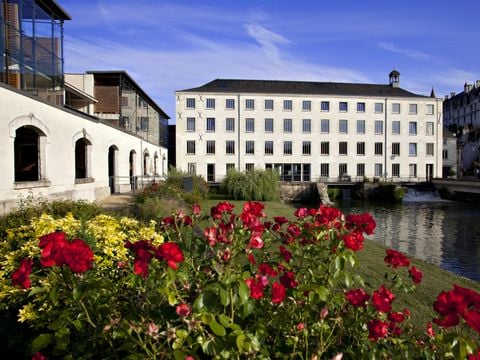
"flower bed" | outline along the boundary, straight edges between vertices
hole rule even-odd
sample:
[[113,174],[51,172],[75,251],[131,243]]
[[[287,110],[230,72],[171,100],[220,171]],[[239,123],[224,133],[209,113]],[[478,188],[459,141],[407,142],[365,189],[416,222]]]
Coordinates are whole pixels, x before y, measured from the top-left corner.
[[[399,291],[413,294],[422,281],[422,270],[410,265],[410,260],[400,252],[388,249],[385,257],[386,271],[384,284],[369,284],[356,274],[356,253],[363,248],[364,235],[374,233],[375,221],[369,214],[343,215],[338,209],[322,206],[318,209],[297,209],[295,222],[279,216],[266,220],[262,203],[246,202],[240,215],[233,214],[233,204],[222,202],[211,208],[209,216],[203,214],[199,206],[194,205],[190,215],[182,211],[163,219],[162,224],[143,227],[135,220],[124,218],[119,220],[103,215],[83,223],[70,216],[57,220],[44,216],[36,219],[28,226],[10,230],[7,239],[0,244],[0,312],[18,312],[18,321],[29,326],[31,338],[26,351],[35,357],[108,358],[173,358],[177,359],[214,357],[223,358],[297,358],[301,359],[344,358],[479,358],[480,293],[456,285],[439,295],[434,304],[438,317],[426,324],[412,324],[411,309],[397,308],[395,300]],[[210,218],[211,224],[202,230],[196,224]]]

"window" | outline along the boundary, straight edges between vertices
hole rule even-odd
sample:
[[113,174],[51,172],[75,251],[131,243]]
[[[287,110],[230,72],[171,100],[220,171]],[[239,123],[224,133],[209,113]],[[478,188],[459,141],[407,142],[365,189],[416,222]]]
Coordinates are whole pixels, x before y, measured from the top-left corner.
[[396,163],[393,163],[392,166],[392,176],[395,177],[399,177],[400,175],[400,164]]
[[215,118],[207,118],[206,121],[206,131],[209,132],[215,132]]
[[383,164],[379,163],[375,163],[377,164],[374,164],[374,176],[376,177],[380,177],[382,176]]
[[311,111],[311,101],[309,100],[306,100],[302,101],[302,111]]
[[254,128],[255,126],[254,122],[254,118],[246,118],[245,129],[246,132],[254,132]]
[[207,141],[206,142],[206,153],[209,154],[215,154],[215,141],[213,140],[209,140]]
[[448,159],[448,150],[444,149],[442,152],[442,159],[444,160]]
[[400,121],[393,121],[392,124],[392,134],[400,134]]
[[188,132],[195,132],[195,118],[193,117],[187,117],[186,130]]
[[77,140],[75,144],[75,179],[84,179],[89,177],[89,168],[90,162],[89,162],[91,143],[87,139],[83,138]]
[[187,166],[187,173],[192,175],[196,175],[196,163],[188,163]]
[[233,163],[227,163],[226,166],[226,172],[228,175],[228,172],[234,170],[235,168],[235,164]]
[[321,122],[321,133],[329,133],[329,120],[327,119],[322,119]]
[[414,115],[418,114],[417,113],[417,104],[409,104],[409,114]]
[[226,131],[229,132],[234,132],[235,130],[235,118],[226,118]]
[[206,101],[206,108],[209,109],[215,109],[215,99],[211,98],[207,98]]
[[362,177],[365,176],[365,164],[363,163],[357,163],[357,175],[358,177]]
[[329,144],[328,140],[326,143],[325,141],[320,143],[320,154],[323,155],[329,155]]
[[290,141],[284,141],[284,155],[292,155],[292,142]]
[[375,113],[383,113],[383,103],[375,103],[374,108]]
[[311,155],[311,142],[309,141],[303,141],[302,146],[302,154],[305,155]]
[[426,146],[426,155],[429,156],[433,156],[434,154],[434,143],[427,143]]
[[376,142],[374,145],[374,154],[377,155],[383,155],[383,143],[379,142]]
[[195,154],[195,142],[194,140],[191,140],[187,141],[187,154]]
[[347,164],[345,163],[340,163],[339,166],[339,176],[347,175],[348,173],[347,168]]
[[214,182],[215,180],[215,164],[207,164],[207,181],[210,182]]
[[246,99],[245,102],[245,108],[248,110],[254,110],[254,99]]
[[140,130],[143,131],[148,131],[149,129],[149,118],[147,117],[142,117],[144,116],[140,117],[139,118],[140,126]]
[[376,135],[383,134],[383,121],[379,120],[376,120],[374,124],[374,132]]
[[413,157],[417,156],[417,143],[409,143],[409,156]]
[[283,110],[291,111],[292,109],[292,100],[284,100],[283,103]]
[[329,164],[327,163],[321,163],[320,166],[320,176],[323,177],[329,177]]
[[268,155],[273,155],[273,141],[265,141],[265,154]]
[[427,122],[426,125],[426,135],[430,136],[433,135],[434,135],[434,123],[432,122]]
[[272,110],[274,109],[274,105],[273,100],[267,99],[266,99],[264,103],[265,110]]
[[235,107],[235,99],[226,99],[226,109],[234,109]]
[[429,115],[433,115],[434,113],[434,105],[430,104],[427,104],[426,107],[426,114]]
[[274,129],[273,118],[265,118],[265,132],[270,132],[270,133],[274,131]]
[[397,143],[392,143],[392,156],[400,156],[400,143],[396,142]]
[[310,133],[311,131],[311,119],[303,119],[302,122],[302,129],[303,133]]
[[393,103],[392,106],[392,113],[395,114],[400,114],[400,103]]
[[339,120],[339,132],[342,133],[348,133],[348,120]]
[[358,102],[357,105],[357,112],[359,112],[364,113],[365,111],[365,103],[363,102]]
[[186,101],[186,108],[189,109],[195,109],[195,98],[187,98]]
[[322,101],[321,104],[321,111],[327,111],[328,113],[330,106],[328,105],[330,105],[329,101]]
[[365,120],[357,120],[357,134],[365,134]]
[[347,112],[348,110],[348,103],[346,102],[339,102],[339,111],[342,112]]
[[365,142],[357,142],[357,155],[365,155]]
[[339,142],[339,155],[347,155],[348,153],[347,148],[348,150],[348,143],[346,142]]
[[292,119],[284,119],[283,124],[284,125],[283,128],[284,132],[289,133],[293,132],[292,131]]
[[235,141],[231,140],[227,140],[226,143],[226,154],[235,154]]
[[253,163],[246,163],[245,166],[245,170],[248,172],[250,172],[254,170],[255,164]]
[[412,135],[416,135],[417,133],[417,122],[409,122],[409,134]]
[[246,141],[245,144],[245,153],[248,154],[254,154],[254,141]]
[[302,167],[303,181],[309,182],[310,181],[311,171],[311,165],[309,164],[303,164]]
[[417,175],[417,164],[409,164],[409,176],[412,177],[416,177]]

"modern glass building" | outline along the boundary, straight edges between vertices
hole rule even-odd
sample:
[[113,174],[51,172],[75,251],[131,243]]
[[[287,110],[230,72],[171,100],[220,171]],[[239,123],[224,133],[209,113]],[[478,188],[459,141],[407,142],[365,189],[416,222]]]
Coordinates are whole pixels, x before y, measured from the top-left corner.
[[63,105],[64,84],[63,53],[63,24],[65,20],[71,20],[70,15],[64,11],[56,1],[50,0],[0,0],[0,81],[47,101],[59,105]]

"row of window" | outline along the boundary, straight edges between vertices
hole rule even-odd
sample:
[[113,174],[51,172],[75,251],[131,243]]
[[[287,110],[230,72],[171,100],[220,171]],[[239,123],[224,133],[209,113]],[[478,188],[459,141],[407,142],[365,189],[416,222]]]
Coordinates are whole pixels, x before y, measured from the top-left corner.
[[[265,165],[265,169],[274,169],[278,171],[281,181],[311,181],[311,164],[289,163],[274,163],[276,164],[267,163]],[[330,164],[328,163],[320,163],[320,177],[327,178],[331,177]],[[211,182],[215,181],[215,175],[216,165],[211,163],[212,164],[207,164],[207,181]],[[385,176],[382,162],[373,164],[374,176],[379,177]],[[364,177],[366,173],[366,163],[356,163],[356,174],[353,176]],[[391,177],[400,177],[401,173],[401,165],[398,163],[391,163]],[[340,163],[338,166],[338,174],[340,177],[345,175],[354,174],[349,173],[348,163]],[[413,177],[417,177],[417,164],[412,163],[408,165],[408,176]],[[196,174],[196,163],[188,163],[188,172],[191,174]],[[255,167],[255,163],[245,163],[245,171],[252,171]],[[226,172],[236,168],[234,163],[226,163]]]
[[[244,106],[244,110],[255,110],[256,106],[255,99],[245,99]],[[331,110],[331,101],[321,101],[319,105],[319,111],[327,112]],[[312,100],[305,100],[301,101],[301,111],[312,111]],[[263,102],[263,110],[274,110],[274,99],[265,99]],[[293,100],[283,100],[282,105],[282,109],[285,111],[293,111]],[[338,104],[338,112],[348,112],[350,103],[345,101],[340,101]],[[207,109],[216,109],[216,98],[206,98],[205,103]],[[391,103],[391,114],[400,114],[402,110],[401,107],[401,103]],[[186,109],[196,109],[196,98],[186,98]],[[366,113],[366,102],[356,102],[356,112],[361,113]],[[374,113],[384,113],[384,102],[378,102],[374,104]],[[418,114],[418,104],[408,104],[408,114],[413,115]],[[225,109],[235,109],[235,99],[231,98],[229,99],[225,99]],[[426,104],[425,109],[425,114],[430,115],[434,114],[434,104]]]
[[[230,155],[234,155],[236,151],[235,140],[227,140],[225,143],[225,154]],[[312,145],[311,141],[303,141],[301,144],[301,155],[311,155],[312,151]],[[330,141],[322,141],[320,144],[320,155],[331,155],[330,146]],[[206,154],[216,154],[216,140],[206,140]],[[274,155],[274,141],[264,141],[264,155]],[[293,141],[283,141],[283,155],[293,155]],[[338,142],[338,155],[348,155],[349,142]],[[255,141],[245,141],[245,154],[255,155]],[[366,155],[366,142],[356,142],[356,155],[362,156]],[[391,156],[401,156],[401,144],[398,142],[392,143],[391,152]],[[375,142],[373,155],[384,155],[384,144],[381,142]],[[186,149],[187,154],[192,155],[196,154],[196,142],[193,140],[189,140]],[[418,143],[408,143],[408,156],[417,156]],[[434,156],[434,143],[426,143],[425,154],[428,156]]]
[[[206,132],[216,132],[216,118],[210,117],[205,119],[205,126]],[[349,120],[338,120],[338,132],[346,135],[349,131]],[[255,132],[255,118],[245,118],[245,132],[251,133]],[[264,131],[268,133],[274,132],[274,118],[264,118]],[[293,133],[293,119],[283,119],[283,133]],[[302,119],[302,133],[312,133],[312,119]],[[330,119],[320,119],[320,133],[330,133]],[[356,120],[356,134],[366,134],[366,120]],[[188,116],[186,126],[187,132],[196,132],[196,118]],[[226,118],[225,127],[225,132],[235,132],[235,118]],[[384,120],[376,120],[374,123],[374,134],[383,134],[384,130]],[[413,135],[417,135],[418,124],[415,120],[408,122],[408,134]],[[400,134],[401,130],[401,121],[391,121],[391,130],[392,134]],[[434,135],[434,122],[426,122],[426,135]]]

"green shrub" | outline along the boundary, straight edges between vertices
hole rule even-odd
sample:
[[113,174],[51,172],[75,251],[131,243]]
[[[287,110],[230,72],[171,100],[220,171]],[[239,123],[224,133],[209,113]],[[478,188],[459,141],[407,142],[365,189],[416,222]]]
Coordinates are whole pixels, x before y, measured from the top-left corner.
[[175,198],[165,197],[149,197],[142,203],[137,205],[137,216],[141,221],[147,222],[151,220],[157,220],[167,216],[171,215],[173,210],[182,209],[187,209],[187,204],[183,200]]
[[222,191],[228,195],[232,196],[236,200],[274,201],[279,199],[279,192],[278,175],[275,171],[269,170],[257,170],[245,172],[241,172],[234,170],[230,170],[221,185]]
[[328,195],[330,200],[334,200],[339,198],[341,195],[341,189],[335,188],[329,188],[327,189]]

